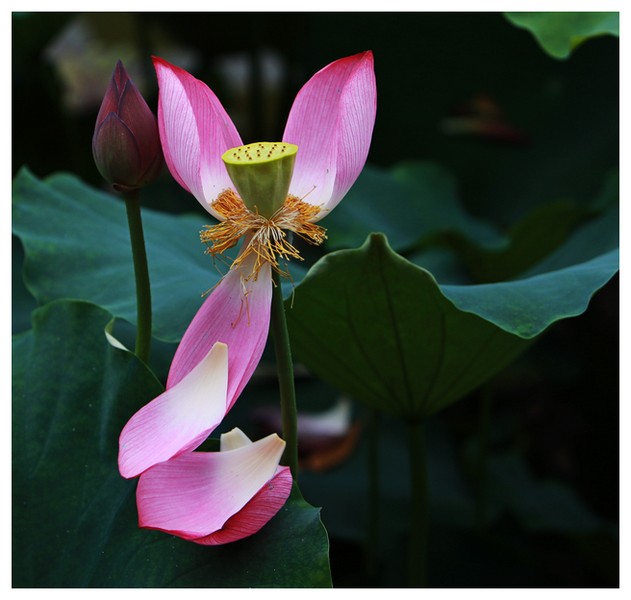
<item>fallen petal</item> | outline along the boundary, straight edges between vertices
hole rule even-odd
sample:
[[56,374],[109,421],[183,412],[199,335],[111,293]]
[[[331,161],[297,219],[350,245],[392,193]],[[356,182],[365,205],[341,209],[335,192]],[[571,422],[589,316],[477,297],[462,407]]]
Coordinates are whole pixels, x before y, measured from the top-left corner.
[[121,475],[126,478],[135,477],[155,465],[182,453],[192,450],[201,444],[222,420],[228,410],[226,397],[229,359],[227,345],[216,342],[203,359],[179,382],[135,413],[120,433],[118,465]]
[[203,545],[218,545],[236,541],[257,533],[284,505],[291,492],[293,480],[289,467],[278,467],[273,478],[263,486],[251,500],[246,504],[242,510],[228,520],[220,530],[208,536],[190,540]]
[[[249,535],[259,529],[277,512],[288,495],[286,470],[277,468],[286,443],[274,433],[256,442],[247,444],[232,450],[217,452],[195,452],[183,454],[156,466],[141,475],[137,490],[137,501],[140,527],[161,530],[199,543],[212,544],[221,543]],[[208,538],[228,526],[225,535],[218,536],[214,542]],[[253,500],[252,505],[237,518],[240,512]]]
[[220,451],[224,452],[246,446],[252,443],[250,439],[238,428],[234,428],[229,432],[222,434],[220,438]]

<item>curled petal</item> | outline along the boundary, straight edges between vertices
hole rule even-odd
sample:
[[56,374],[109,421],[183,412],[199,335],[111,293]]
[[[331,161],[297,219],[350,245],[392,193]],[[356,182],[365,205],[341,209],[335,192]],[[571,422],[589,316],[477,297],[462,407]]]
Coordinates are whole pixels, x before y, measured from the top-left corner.
[[298,94],[291,109],[282,140],[299,146],[290,193],[323,208],[314,220],[319,220],[337,205],[358,177],[366,161],[369,149],[376,113],[376,86],[372,51],[368,51],[335,61],[319,71],[305,84]]
[[215,95],[208,86],[185,71],[155,56],[153,59],[159,86],[158,123],[165,160],[171,173],[178,183],[195,196],[205,209],[219,219],[219,215],[211,209],[210,204],[223,190],[233,187],[221,158],[222,153],[231,148],[242,145],[241,139],[232,121]]
[[126,478],[135,477],[156,464],[193,449],[200,445],[222,420],[228,410],[226,396],[228,376],[228,347],[224,344],[216,343],[199,363],[178,383],[139,410],[127,423],[120,434],[118,463],[121,475]]
[[263,486],[249,502],[245,505],[243,509],[226,521],[222,529],[207,536],[191,540],[199,544],[206,545],[218,545],[236,541],[257,533],[284,505],[291,492],[293,481],[289,467],[278,467],[273,478]]
[[269,329],[272,283],[269,263],[263,266],[256,277],[252,276],[256,258],[254,254],[230,270],[205,301],[191,322],[178,347],[171,365],[167,382],[167,389],[177,384],[207,353],[216,342],[224,342],[230,349],[229,356],[227,404],[229,411],[257,366],[266,344]]
[[[197,542],[211,545],[239,539],[260,529],[280,508],[289,494],[285,470],[277,467],[286,444],[275,433],[254,443],[248,443],[233,450],[217,452],[194,452],[181,455],[158,465],[142,474],[137,489],[137,502],[140,527],[160,530]],[[224,535],[218,535],[225,528]]]
[[222,434],[220,438],[220,451],[224,452],[227,451],[234,450],[241,447],[246,446],[252,443],[250,439],[238,428],[234,428],[230,431]]

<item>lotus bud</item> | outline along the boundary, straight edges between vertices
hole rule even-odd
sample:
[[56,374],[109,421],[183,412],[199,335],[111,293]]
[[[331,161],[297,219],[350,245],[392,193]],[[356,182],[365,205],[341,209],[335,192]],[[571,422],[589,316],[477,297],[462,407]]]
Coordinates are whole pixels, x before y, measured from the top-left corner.
[[129,77],[120,59],[116,65],[97,117],[92,143],[93,156],[100,174],[118,191],[124,192],[141,188],[156,179],[162,166],[163,158],[156,118],[140,93]]

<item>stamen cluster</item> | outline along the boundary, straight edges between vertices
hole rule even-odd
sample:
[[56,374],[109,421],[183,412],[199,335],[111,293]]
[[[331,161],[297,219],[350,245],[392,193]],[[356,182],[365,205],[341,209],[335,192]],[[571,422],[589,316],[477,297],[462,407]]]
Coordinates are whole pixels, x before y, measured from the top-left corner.
[[207,252],[214,256],[236,245],[240,238],[247,235],[245,248],[232,264],[236,267],[252,254],[256,254],[255,265],[252,274],[247,278],[257,277],[260,270],[266,263],[283,275],[287,275],[279,265],[279,258],[286,260],[293,258],[303,260],[298,251],[288,239],[285,231],[291,231],[312,245],[320,245],[326,238],[326,233],[324,228],[311,222],[320,211],[320,207],[312,205],[292,195],[288,195],[283,205],[269,219],[249,210],[238,195],[233,190],[227,189],[222,192],[212,204],[212,209],[225,219],[219,223],[205,228],[200,234],[200,240],[209,245]]

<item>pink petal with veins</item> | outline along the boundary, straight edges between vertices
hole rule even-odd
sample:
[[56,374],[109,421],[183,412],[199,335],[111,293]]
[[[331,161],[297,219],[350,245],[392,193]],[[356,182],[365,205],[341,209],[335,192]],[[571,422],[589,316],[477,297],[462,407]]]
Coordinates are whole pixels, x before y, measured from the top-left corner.
[[197,365],[180,381],[135,413],[120,433],[118,464],[121,475],[126,478],[135,477],[156,464],[193,449],[201,444],[222,420],[228,409],[226,396],[228,381],[228,347],[216,342]]
[[159,85],[158,122],[164,156],[170,172],[179,184],[195,196],[205,209],[220,220],[220,216],[213,211],[209,204],[224,190],[233,187],[221,158],[222,153],[231,148],[242,145],[241,139],[232,121],[215,95],[208,86],[185,71],[157,57],[153,57]]
[[289,193],[297,196],[314,205],[322,205],[322,210],[315,220],[319,220],[337,205],[358,177],[366,161],[369,149],[376,113],[376,86],[373,53],[369,51],[338,60],[321,69],[305,84],[296,97],[290,112],[282,140],[295,144],[299,147]]
[[194,452],[181,455],[158,465],[142,474],[137,489],[137,502],[140,527],[161,530],[196,542],[210,545],[238,539],[255,532],[274,516],[288,496],[291,488],[287,481],[286,470],[277,468],[286,444],[275,433],[254,443],[250,443],[232,450],[217,452]]
[[243,263],[229,271],[205,301],[191,322],[179,345],[172,362],[167,382],[167,389],[178,383],[207,353],[217,341],[227,344],[230,350],[229,355],[227,405],[229,411],[253,373],[262,355],[268,336],[272,289],[271,273],[269,264],[263,265],[256,278],[247,279],[253,273],[255,257],[253,253]]
[[226,521],[222,529],[207,536],[190,540],[203,545],[218,545],[236,541],[257,533],[284,505],[291,492],[293,480],[289,467],[278,467],[273,478],[262,487],[256,494],[241,510]]

